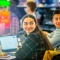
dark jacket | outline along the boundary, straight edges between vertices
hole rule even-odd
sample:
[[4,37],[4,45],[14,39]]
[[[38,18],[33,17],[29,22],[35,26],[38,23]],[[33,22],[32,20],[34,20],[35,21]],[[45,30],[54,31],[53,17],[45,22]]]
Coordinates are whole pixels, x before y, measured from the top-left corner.
[[46,49],[46,45],[47,45],[43,39],[42,41],[42,38],[40,34],[41,33],[35,34],[36,33],[32,33],[28,35],[27,34],[23,34],[23,36],[21,33],[20,38],[22,42],[22,48],[19,49],[16,53],[16,57],[20,59],[25,59],[23,60],[27,59],[25,60],[29,59],[28,60],[31,58],[33,58],[33,60],[35,60],[37,58],[39,60],[40,59],[41,60],[42,59]]

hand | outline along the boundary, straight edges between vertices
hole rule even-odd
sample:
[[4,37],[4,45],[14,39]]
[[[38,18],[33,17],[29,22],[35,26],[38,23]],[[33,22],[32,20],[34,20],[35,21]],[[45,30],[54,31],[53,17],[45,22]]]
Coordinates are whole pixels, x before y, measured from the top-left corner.
[[43,31],[43,32],[46,36],[48,33],[49,32]]

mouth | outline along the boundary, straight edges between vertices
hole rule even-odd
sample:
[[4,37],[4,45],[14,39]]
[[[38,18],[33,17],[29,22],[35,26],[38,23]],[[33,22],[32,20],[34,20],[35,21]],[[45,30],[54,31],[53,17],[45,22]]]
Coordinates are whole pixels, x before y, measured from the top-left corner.
[[60,23],[57,23],[58,26],[60,26]]
[[27,29],[29,31],[32,29],[29,29],[31,28]]
[[25,28],[25,30],[30,31],[32,29],[28,28]]

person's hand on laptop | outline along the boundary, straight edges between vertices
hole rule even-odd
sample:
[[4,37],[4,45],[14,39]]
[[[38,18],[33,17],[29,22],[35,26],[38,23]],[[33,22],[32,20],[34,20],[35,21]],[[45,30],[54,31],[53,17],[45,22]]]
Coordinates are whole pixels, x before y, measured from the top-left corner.
[[17,50],[20,48],[22,48],[22,45],[20,41],[17,48]]

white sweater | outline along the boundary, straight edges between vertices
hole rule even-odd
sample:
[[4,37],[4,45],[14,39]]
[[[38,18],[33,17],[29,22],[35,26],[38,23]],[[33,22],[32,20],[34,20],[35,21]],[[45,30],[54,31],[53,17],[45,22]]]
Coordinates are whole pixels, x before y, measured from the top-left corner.
[[48,33],[47,36],[49,40],[52,44],[54,48],[60,44],[60,28],[58,29],[57,29],[51,33]]

